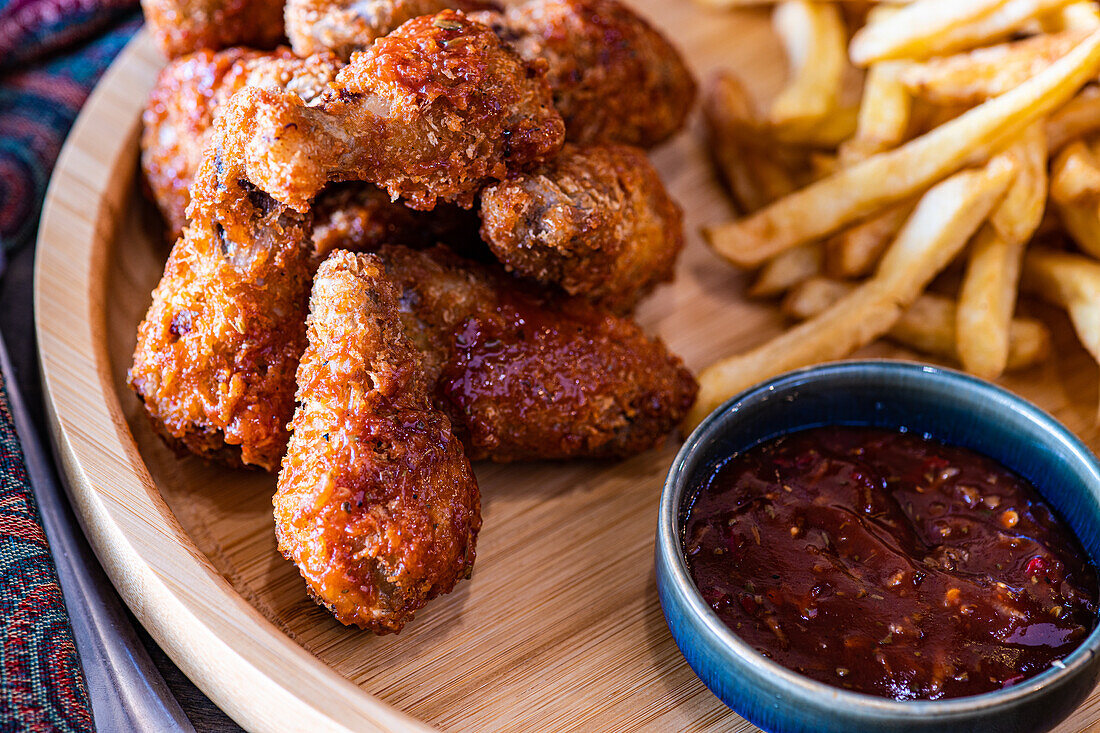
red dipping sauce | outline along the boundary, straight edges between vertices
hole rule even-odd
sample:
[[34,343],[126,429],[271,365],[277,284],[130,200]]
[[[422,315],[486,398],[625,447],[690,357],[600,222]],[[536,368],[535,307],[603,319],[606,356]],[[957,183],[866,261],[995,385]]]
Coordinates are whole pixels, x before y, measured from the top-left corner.
[[1001,689],[1036,675],[1073,651],[1097,624],[1097,575],[1078,541],[1027,481],[985,456],[908,433],[871,428],[827,427],[792,434],[733,456],[715,468],[692,504],[683,539],[690,574],[704,599],[739,637],[778,663],[818,681],[854,691],[902,700],[953,698]]

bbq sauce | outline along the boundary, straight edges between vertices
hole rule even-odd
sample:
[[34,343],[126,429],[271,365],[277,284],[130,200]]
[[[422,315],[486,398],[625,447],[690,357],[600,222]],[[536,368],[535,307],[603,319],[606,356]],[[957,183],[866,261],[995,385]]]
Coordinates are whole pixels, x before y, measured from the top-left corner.
[[712,471],[691,508],[683,540],[690,573],[706,602],[738,636],[769,658],[810,678],[849,690],[902,700],[953,698],[1001,689],[1036,675],[1073,651],[1097,624],[1097,575],[1079,542],[1028,482],[984,455],[907,433],[870,428],[828,427],[801,431],[732,456]]

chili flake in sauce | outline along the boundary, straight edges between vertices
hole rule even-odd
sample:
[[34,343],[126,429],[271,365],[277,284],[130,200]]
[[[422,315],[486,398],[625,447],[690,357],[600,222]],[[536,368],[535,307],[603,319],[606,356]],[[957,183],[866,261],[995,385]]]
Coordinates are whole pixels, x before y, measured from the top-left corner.
[[1041,672],[1076,648],[1097,624],[1098,577],[1079,542],[1026,481],[986,456],[907,433],[870,428],[826,427],[792,434],[728,458],[711,473],[692,506],[683,537],[690,573],[707,603],[736,634],[768,658],[811,678],[846,689],[897,699],[939,699],[977,694],[1010,686]]

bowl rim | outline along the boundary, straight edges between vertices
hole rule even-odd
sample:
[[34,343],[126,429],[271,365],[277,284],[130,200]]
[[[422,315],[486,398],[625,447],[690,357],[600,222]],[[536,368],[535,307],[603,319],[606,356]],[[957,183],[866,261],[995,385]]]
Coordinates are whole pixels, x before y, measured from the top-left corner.
[[742,403],[792,383],[805,384],[807,377],[834,377],[844,373],[862,371],[911,373],[922,379],[953,381],[960,387],[976,388],[994,398],[998,411],[1008,409],[1020,413],[1066,447],[1073,459],[1082,463],[1100,483],[1100,461],[1075,434],[1042,409],[1006,389],[957,370],[906,360],[887,359],[843,360],[806,367],[784,373],[753,386],[727,400],[708,415],[688,436],[675,458],[663,486],[658,519],[657,551],[663,558],[673,590],[710,636],[744,664],[758,667],[777,683],[802,698],[828,698],[834,706],[851,706],[886,717],[922,714],[945,718],[1008,706],[1081,673],[1100,651],[1100,623],[1073,652],[1038,675],[1010,687],[969,696],[939,700],[899,700],[851,691],[809,678],[763,656],[734,633],[704,601],[689,573],[681,548],[678,509],[692,475],[687,468],[704,449],[707,438],[715,431],[726,414],[737,409]]

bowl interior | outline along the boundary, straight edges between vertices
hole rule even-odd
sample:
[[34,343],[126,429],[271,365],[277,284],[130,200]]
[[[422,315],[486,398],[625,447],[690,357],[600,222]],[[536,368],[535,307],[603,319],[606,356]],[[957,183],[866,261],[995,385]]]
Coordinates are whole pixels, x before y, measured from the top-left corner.
[[697,429],[676,467],[686,479],[677,510],[677,532],[681,534],[690,506],[712,468],[733,453],[743,451],[781,435],[820,426],[835,425],[901,428],[987,455],[1029,480],[1075,532],[1095,566],[1100,566],[1100,467],[1092,453],[1072,434],[1043,411],[1000,388],[958,372],[903,362],[852,362],[795,372],[746,392],[718,410]]

